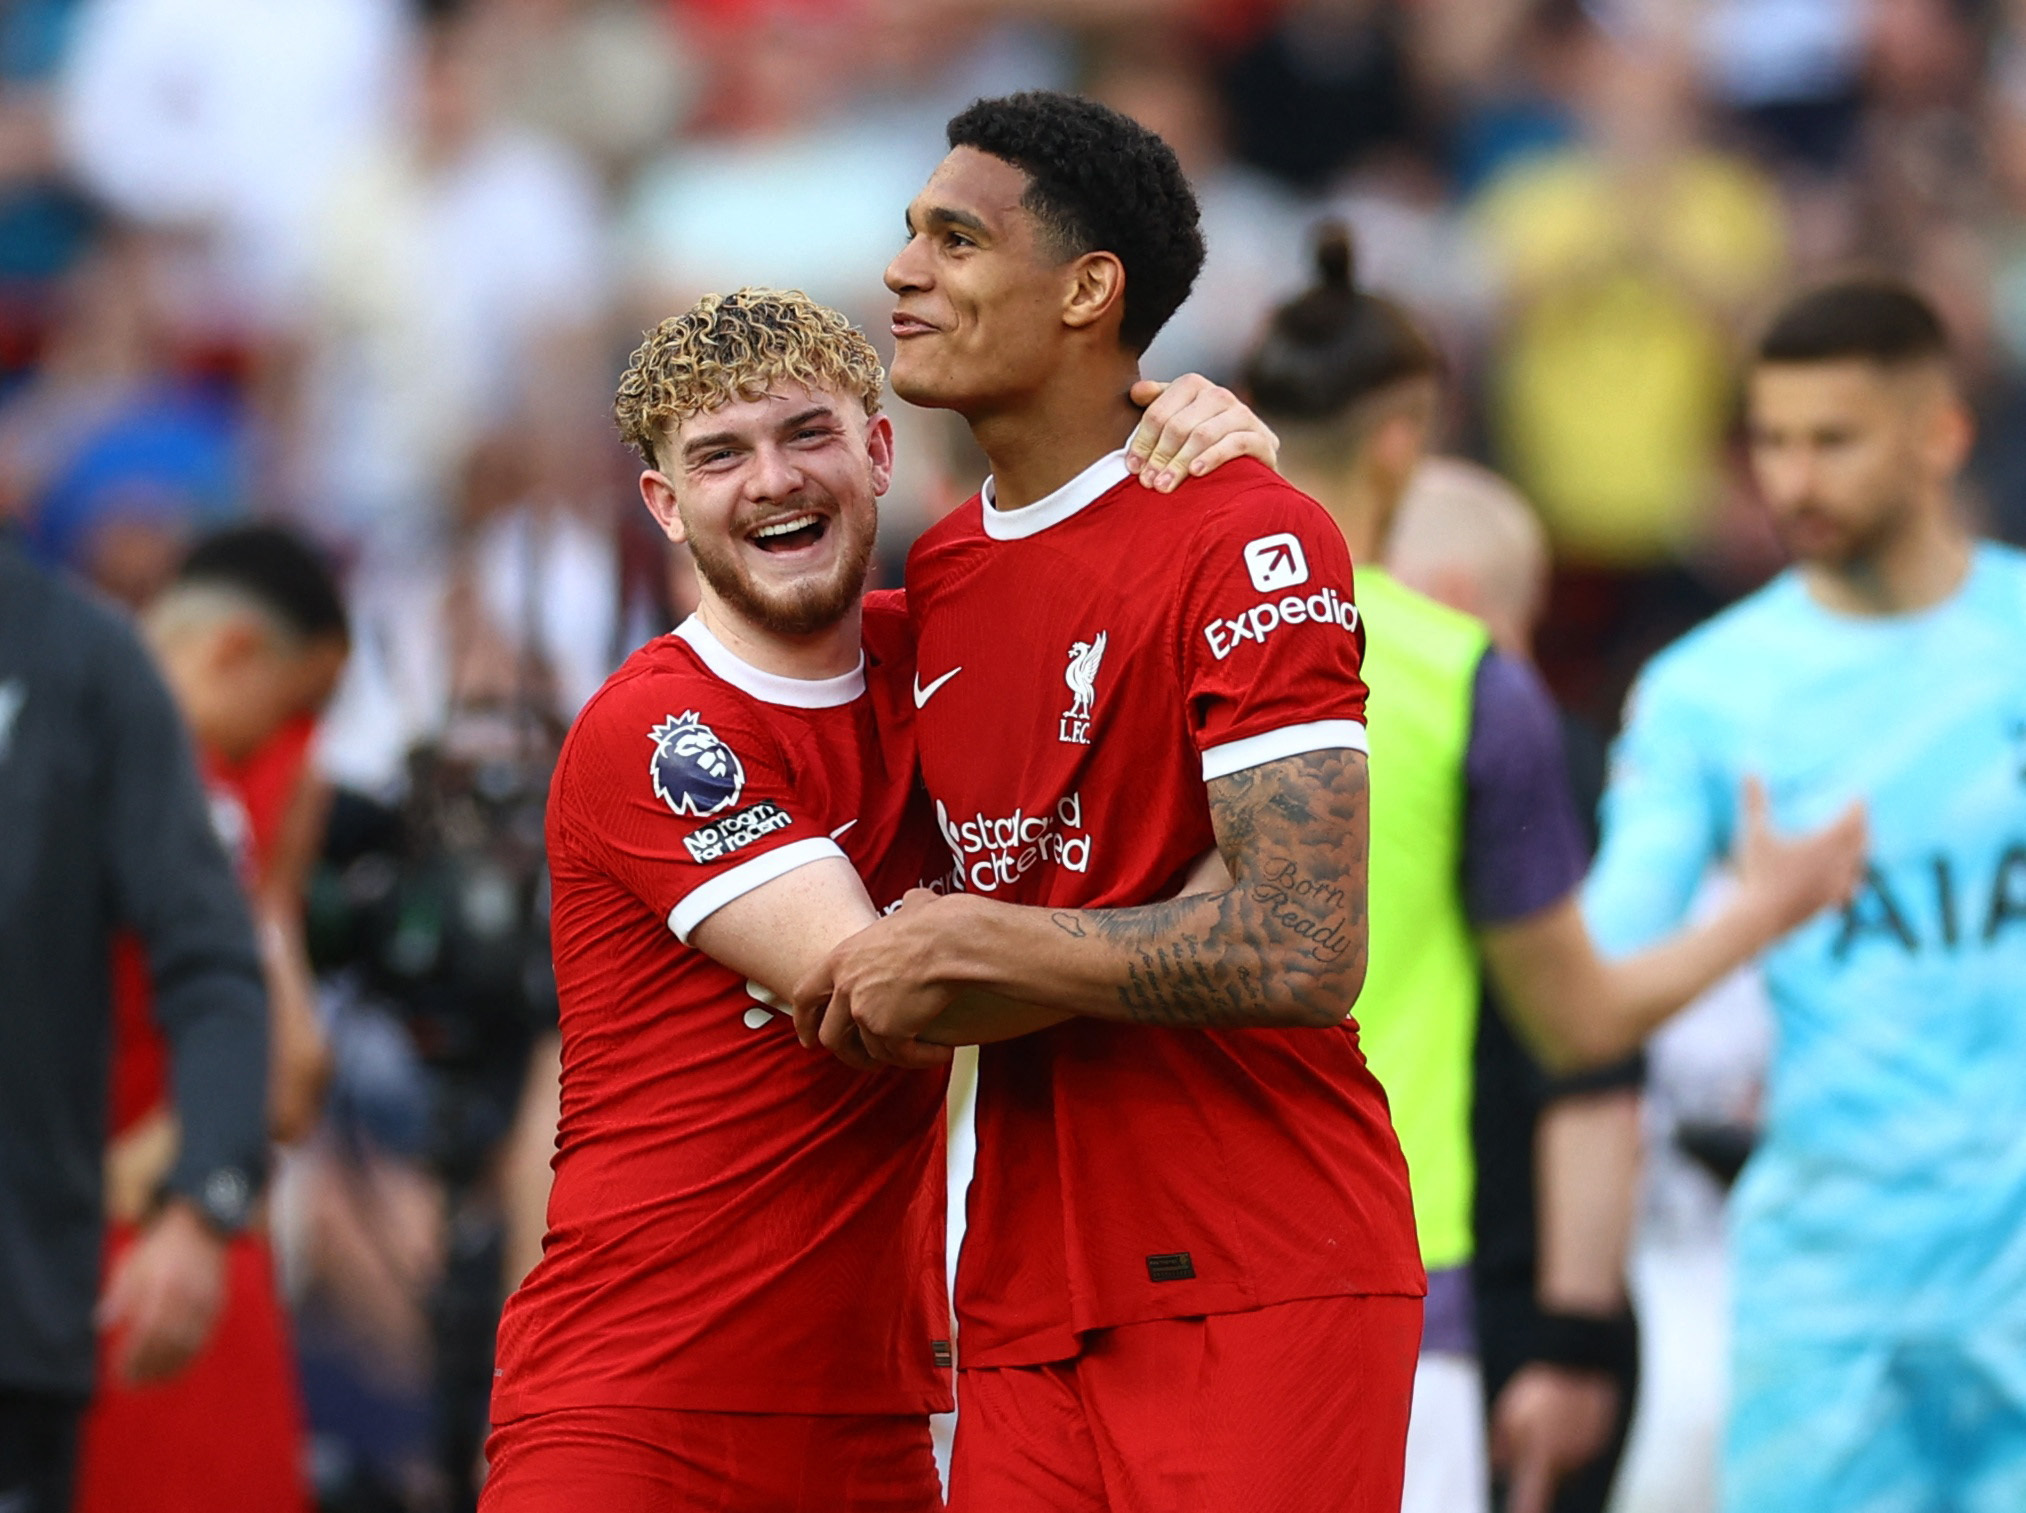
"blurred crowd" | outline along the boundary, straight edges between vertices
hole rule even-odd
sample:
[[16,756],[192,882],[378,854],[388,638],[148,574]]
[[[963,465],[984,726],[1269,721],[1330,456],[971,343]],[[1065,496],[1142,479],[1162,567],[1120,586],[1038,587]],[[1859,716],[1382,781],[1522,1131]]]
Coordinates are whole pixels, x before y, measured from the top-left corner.
[[[1150,371],[1231,375],[1263,312],[1306,282],[1312,224],[1333,213],[1357,230],[1363,284],[1399,295],[1440,333],[1455,378],[1447,442],[1512,476],[1544,514],[1564,577],[1542,655],[1563,693],[1603,723],[1656,618],[1692,616],[1766,574],[1772,551],[1735,465],[1733,359],[1739,337],[1796,276],[1869,259],[1911,272],[1944,304],[1985,419],[1975,501],[1995,535],[2026,535],[2026,457],[2007,422],[2026,402],[2026,12],[2001,0],[571,0],[567,0],[14,0],[0,42],[0,508],[27,521],[38,550],[138,603],[201,524],[245,512],[293,519],[343,556],[363,637],[326,752],[334,776],[368,791],[396,786],[404,747],[440,718],[452,667],[411,633],[422,584],[455,579],[468,622],[464,661],[500,663],[498,641],[530,647],[565,715],[636,632],[663,621],[671,585],[635,520],[605,408],[616,366],[641,328],[704,290],[757,282],[799,286],[881,331],[900,211],[939,154],[941,122],[968,98],[1028,86],[1075,87],[1146,121],[1175,144],[1202,197],[1212,256],[1196,295],[1148,356]],[[922,432],[887,514],[886,560],[975,480],[976,463],[943,420],[900,414]]]
[[[547,1082],[524,1069],[549,1053],[539,811],[557,735],[622,654],[690,608],[689,576],[645,519],[607,411],[617,374],[642,329],[706,291],[756,283],[801,287],[887,340],[882,267],[901,242],[902,210],[941,155],[943,121],[972,98],[1029,87],[1075,88],[1140,119],[1173,143],[1202,200],[1210,259],[1194,296],[1146,356],[1148,374],[1233,377],[1265,313],[1311,280],[1313,227],[1331,217],[1355,228],[1361,283],[1398,296],[1436,333],[1450,371],[1443,449],[1484,460],[1521,486],[1548,528],[1556,574],[1538,650],[1558,694],[1602,734],[1636,666],[1664,640],[1771,574],[1779,560],[1739,462],[1735,361],[1753,325],[1799,276],[1869,261],[1911,274],[1947,313],[1983,425],[1968,505],[1992,535],[2026,539],[2026,10],[2017,0],[192,0],[11,0],[0,12],[0,505],[39,555],[139,609],[162,589],[191,540],[246,516],[291,523],[342,566],[353,650],[324,718],[315,765],[334,790],[325,860],[309,879],[309,952],[321,974],[334,1089],[322,1128],[288,1158],[273,1223],[298,1329],[326,1506],[451,1506],[483,1425],[491,1312],[539,1238]],[[974,488],[984,468],[954,417],[896,409],[904,467],[886,504],[879,573],[889,584],[912,537]],[[1660,1205],[1680,1228],[1715,1222],[1680,1192]]]

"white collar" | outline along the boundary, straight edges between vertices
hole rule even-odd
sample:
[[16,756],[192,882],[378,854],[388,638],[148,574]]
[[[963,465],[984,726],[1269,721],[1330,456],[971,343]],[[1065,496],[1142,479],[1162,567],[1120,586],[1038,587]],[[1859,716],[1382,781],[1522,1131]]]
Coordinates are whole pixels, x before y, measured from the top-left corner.
[[1070,518],[1130,477],[1125,464],[1126,448],[1122,448],[1099,459],[1055,491],[1028,506],[1006,511],[994,508],[995,480],[988,476],[982,488],[982,525],[987,536],[995,540],[1026,539]]
[[786,707],[810,709],[837,707],[851,703],[865,692],[865,659],[862,649],[857,666],[848,673],[824,679],[804,679],[782,676],[753,666],[728,649],[695,613],[676,628],[672,634],[689,644],[712,674],[729,684],[765,702]]

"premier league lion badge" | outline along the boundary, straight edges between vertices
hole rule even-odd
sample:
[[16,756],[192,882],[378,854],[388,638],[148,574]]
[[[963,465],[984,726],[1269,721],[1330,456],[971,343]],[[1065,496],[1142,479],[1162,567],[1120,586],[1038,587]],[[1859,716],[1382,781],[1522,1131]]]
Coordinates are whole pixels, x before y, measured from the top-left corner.
[[739,758],[693,710],[664,720],[648,734],[656,746],[650,769],[655,793],[678,815],[703,818],[715,815],[737,804],[743,788],[744,774]]

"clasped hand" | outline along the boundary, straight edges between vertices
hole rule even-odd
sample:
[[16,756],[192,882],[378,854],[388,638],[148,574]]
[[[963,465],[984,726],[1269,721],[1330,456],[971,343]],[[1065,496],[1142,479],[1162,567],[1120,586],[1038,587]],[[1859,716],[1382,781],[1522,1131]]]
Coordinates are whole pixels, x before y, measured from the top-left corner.
[[944,917],[953,904],[925,889],[912,889],[894,911],[843,942],[793,989],[795,1031],[804,1046],[825,1048],[850,1065],[866,1069],[883,1064],[914,1069],[949,1063],[952,1049],[916,1038],[952,1005],[957,988],[936,976],[937,954],[944,938]]

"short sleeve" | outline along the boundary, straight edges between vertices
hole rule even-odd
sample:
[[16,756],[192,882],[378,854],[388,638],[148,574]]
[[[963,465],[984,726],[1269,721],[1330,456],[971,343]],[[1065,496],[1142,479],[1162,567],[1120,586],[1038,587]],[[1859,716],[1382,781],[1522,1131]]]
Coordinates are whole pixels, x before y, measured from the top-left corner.
[[1472,722],[1466,757],[1466,795],[1462,860],[1464,893],[1471,920],[1481,927],[1519,920],[1565,898],[1581,883],[1586,867],[1585,842],[1571,792],[1558,710],[1540,677],[1525,663],[1492,650],[1481,659],[1473,683]]
[[1583,910],[1600,949],[1609,956],[1641,950],[1681,925],[1705,873],[1719,855],[1729,817],[1717,800],[1719,785],[1703,759],[1697,735],[1708,726],[1667,678],[1650,670],[1632,690],[1625,729],[1614,746],[1601,815],[1601,844],[1583,893]]
[[1207,513],[1192,544],[1179,599],[1179,656],[1190,733],[1200,753],[1205,781],[1305,752],[1332,749],[1365,750],[1365,685],[1359,675],[1365,635],[1354,599],[1350,558],[1336,526],[1319,506],[1289,486],[1250,489]]
[[649,683],[592,701],[573,730],[555,779],[554,824],[559,844],[579,850],[655,913],[685,945],[705,918],[747,892],[811,862],[845,853],[821,827],[806,790],[798,794],[778,739],[760,714],[733,690],[672,679],[667,687]]

